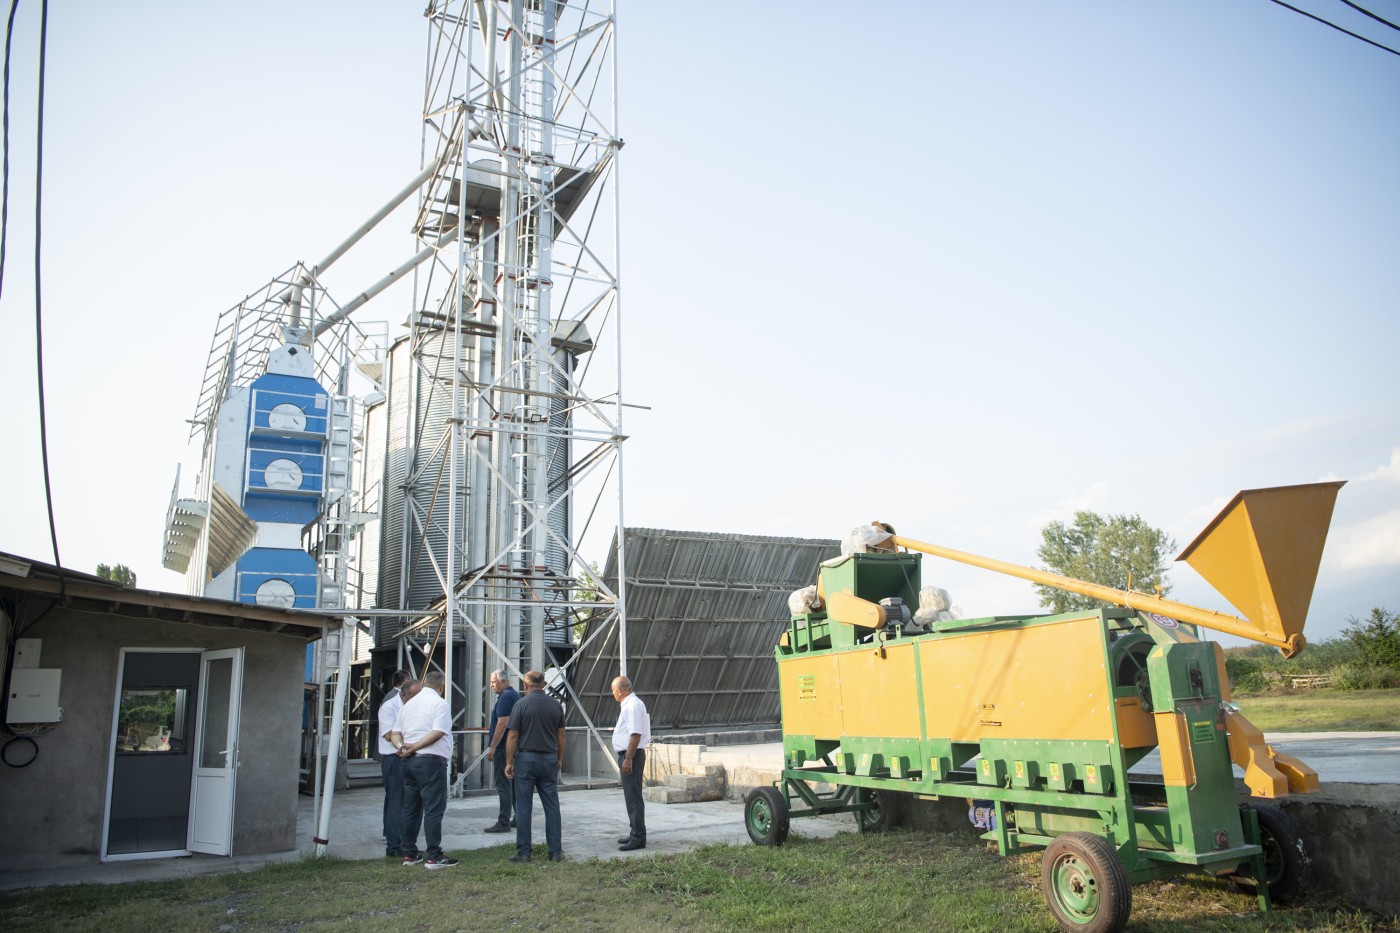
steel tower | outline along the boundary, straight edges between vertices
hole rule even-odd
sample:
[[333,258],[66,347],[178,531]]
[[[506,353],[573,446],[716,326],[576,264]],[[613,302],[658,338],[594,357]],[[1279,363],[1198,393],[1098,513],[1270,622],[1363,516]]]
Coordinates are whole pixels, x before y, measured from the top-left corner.
[[622,418],[617,174],[616,25],[613,4],[556,0],[451,0],[431,3],[423,119],[424,183],[414,230],[430,260],[415,270],[415,302],[408,335],[390,351],[377,599],[380,610],[442,610],[380,636],[396,639],[399,663],[414,669],[441,665],[449,674],[449,700],[458,729],[484,725],[490,670],[560,669],[554,680],[566,693],[573,627],[584,613],[603,613],[622,626],[625,584],[605,589],[577,549],[586,540],[600,558],[622,520]]

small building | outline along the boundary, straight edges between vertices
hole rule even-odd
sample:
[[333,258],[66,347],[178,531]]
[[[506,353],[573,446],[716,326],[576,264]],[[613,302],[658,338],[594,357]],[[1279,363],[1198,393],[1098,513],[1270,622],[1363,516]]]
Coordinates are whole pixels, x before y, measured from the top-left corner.
[[0,629],[5,637],[5,722],[0,732],[0,822],[12,843],[0,853],[0,871],[69,867],[97,862],[181,856],[196,852],[226,856],[287,851],[295,848],[306,645],[340,623],[308,612],[129,588],[88,575],[0,552]]

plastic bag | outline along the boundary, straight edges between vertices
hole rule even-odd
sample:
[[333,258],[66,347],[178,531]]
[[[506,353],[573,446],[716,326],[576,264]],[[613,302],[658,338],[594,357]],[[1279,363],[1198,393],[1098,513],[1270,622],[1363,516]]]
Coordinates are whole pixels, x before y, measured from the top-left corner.
[[892,537],[891,533],[868,523],[854,528],[847,532],[842,541],[842,557],[877,549]]
[[791,593],[788,599],[788,607],[792,617],[819,611],[823,608],[823,602],[817,593],[817,586],[813,584],[797,590]]
[[935,622],[950,621],[957,618],[951,603],[951,597],[947,590],[932,586],[924,586],[920,592],[919,607],[914,616],[914,624],[925,627]]

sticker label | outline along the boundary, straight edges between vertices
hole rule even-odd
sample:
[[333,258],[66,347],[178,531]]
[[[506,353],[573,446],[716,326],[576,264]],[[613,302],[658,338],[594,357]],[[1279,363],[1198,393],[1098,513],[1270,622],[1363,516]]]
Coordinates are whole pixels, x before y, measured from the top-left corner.
[[1145,614],[1147,618],[1165,629],[1177,629],[1180,624],[1177,620],[1155,613],[1149,612]]
[[1086,785],[1095,785],[1098,783],[1097,770],[1096,766],[1091,764],[1085,766],[1085,781]]
[[1193,743],[1198,744],[1205,744],[1215,742],[1215,722],[1209,720],[1205,721],[1191,722],[1191,734]]

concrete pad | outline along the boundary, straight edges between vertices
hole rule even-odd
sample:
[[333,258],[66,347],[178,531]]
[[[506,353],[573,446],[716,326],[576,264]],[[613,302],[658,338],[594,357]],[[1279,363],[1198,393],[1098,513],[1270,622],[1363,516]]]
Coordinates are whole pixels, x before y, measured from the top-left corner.
[[[581,776],[572,791],[567,775],[560,792],[564,855],[567,860],[631,858],[682,852],[711,843],[750,844],[744,826],[742,807],[733,801],[722,801],[647,806],[648,849],[629,852],[618,852],[617,838],[627,834],[628,823],[620,787],[585,789]],[[71,884],[167,880],[206,874],[253,870],[270,862],[294,860],[313,853],[314,820],[312,797],[299,798],[298,825],[298,850],[267,855],[226,858],[198,855],[188,857],[106,863],[76,868],[0,873],[0,891]],[[382,789],[368,786],[335,793],[327,853],[335,857],[360,860],[384,858],[384,843],[381,835]],[[448,802],[444,823],[443,848],[450,854],[498,847],[503,863],[516,850],[514,833],[487,834],[482,831],[496,820],[498,803],[494,791]],[[856,828],[852,819],[806,818],[793,821],[793,835],[826,837]],[[534,844],[544,846],[544,813],[536,800],[532,813]]]

